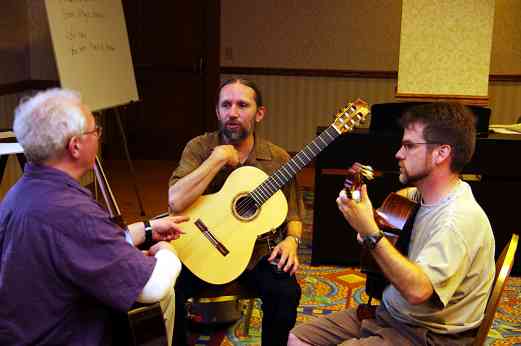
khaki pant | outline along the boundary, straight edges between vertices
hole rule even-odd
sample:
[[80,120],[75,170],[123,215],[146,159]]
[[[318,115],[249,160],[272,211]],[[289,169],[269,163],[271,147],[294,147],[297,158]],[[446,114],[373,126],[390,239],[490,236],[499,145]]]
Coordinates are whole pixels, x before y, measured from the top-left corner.
[[175,292],[172,286],[169,294],[163,298],[160,302],[160,306],[163,313],[163,317],[165,324],[168,346],[172,346],[173,331],[175,318]]
[[366,319],[362,321],[358,320],[355,309],[350,309],[337,312],[318,318],[313,319],[306,323],[296,326],[291,332],[301,340],[311,345],[319,346],[342,345],[340,346],[361,345],[387,346],[396,345],[403,346],[426,345],[471,345],[475,335],[475,330],[453,335],[444,335],[433,333],[422,327],[417,327],[401,323],[392,318],[381,304],[376,314],[376,319]]

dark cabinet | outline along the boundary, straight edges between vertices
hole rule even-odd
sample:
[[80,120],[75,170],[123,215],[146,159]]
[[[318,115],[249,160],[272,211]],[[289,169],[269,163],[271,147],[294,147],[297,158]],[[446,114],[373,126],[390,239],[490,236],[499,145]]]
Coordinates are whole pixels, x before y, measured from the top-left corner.
[[[356,162],[368,164],[382,174],[368,185],[369,194],[374,206],[378,207],[389,193],[403,187],[398,180],[399,169],[394,157],[402,137],[397,134],[375,133],[363,129],[341,136],[317,157],[315,168],[315,199],[312,252],[312,265],[325,264],[359,265],[360,248],[356,240],[356,234],[350,227],[337,208],[335,200],[343,185],[346,169]],[[471,186],[477,200],[487,214],[491,222],[496,242],[496,257],[508,242],[512,233],[521,233],[521,223],[515,218],[519,209],[515,197],[521,194],[521,165],[515,155],[521,151],[521,139],[513,135],[503,135],[491,134],[477,139],[475,155],[463,172],[463,177]],[[521,275],[521,267],[518,249],[513,271],[514,275]]]

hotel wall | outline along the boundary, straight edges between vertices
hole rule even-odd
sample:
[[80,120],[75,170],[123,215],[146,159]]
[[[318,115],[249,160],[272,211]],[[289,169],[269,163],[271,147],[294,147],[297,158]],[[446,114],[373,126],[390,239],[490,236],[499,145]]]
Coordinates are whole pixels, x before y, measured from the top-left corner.
[[[370,76],[372,72],[398,70],[401,10],[401,2],[392,0],[347,1],[343,0],[316,1],[308,0],[253,0],[246,3],[229,0],[222,0],[221,27],[221,66],[229,68],[239,67],[276,69],[281,68],[362,71]],[[397,101],[394,97],[397,83],[396,78],[345,78],[263,75],[243,75],[258,82],[264,93],[269,112],[259,129],[260,133],[291,151],[297,151],[314,138],[317,126],[329,125],[335,112],[347,102],[360,97],[372,104]],[[517,19],[521,11],[521,1],[496,0],[490,71],[491,75],[506,75],[508,81],[493,81],[489,83],[489,106],[492,110],[491,123],[514,123],[521,114],[521,27]],[[222,74],[221,79],[231,75]]]

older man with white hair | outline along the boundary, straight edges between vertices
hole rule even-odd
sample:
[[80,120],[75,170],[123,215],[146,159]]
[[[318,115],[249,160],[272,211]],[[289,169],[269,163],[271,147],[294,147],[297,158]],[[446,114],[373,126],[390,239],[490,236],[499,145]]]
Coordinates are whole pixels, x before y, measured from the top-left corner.
[[[96,125],[94,117],[75,92],[61,89],[52,89],[40,93],[20,104],[15,112],[14,131],[28,161],[22,177],[10,190],[0,205],[0,314],[0,345],[48,344],[59,345],[103,345],[112,343],[110,313],[113,309],[125,312],[137,301],[147,303],[161,301],[163,308],[173,301],[173,286],[182,266],[168,241],[179,237],[181,231],[176,224],[187,220],[184,216],[169,217],[159,220],[134,223],[123,229],[111,221],[108,214],[92,197],[90,192],[79,184],[79,179],[94,166],[102,128]],[[174,309],[171,305],[165,312],[170,344]],[[158,241],[145,255],[135,247],[143,243],[145,239]]]

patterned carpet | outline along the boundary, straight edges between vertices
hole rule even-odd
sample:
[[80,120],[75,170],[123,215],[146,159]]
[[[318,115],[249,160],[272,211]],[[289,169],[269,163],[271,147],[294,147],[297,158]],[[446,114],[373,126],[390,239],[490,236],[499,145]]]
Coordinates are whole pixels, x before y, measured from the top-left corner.
[[[314,316],[321,316],[342,309],[346,306],[346,297],[350,297],[347,305],[352,307],[368,300],[364,292],[365,278],[358,269],[334,266],[310,266],[312,217],[313,193],[307,192],[304,196],[306,209],[304,243],[300,250],[300,259],[303,264],[297,275],[303,293],[298,311],[298,318],[297,323],[305,322]],[[521,345],[521,277],[510,277],[492,327],[485,345]],[[260,324],[261,318],[260,301],[256,300],[250,325],[249,336],[241,336],[242,324],[242,319],[230,326],[194,333],[193,338],[194,345],[222,346],[255,345],[260,345]]]

